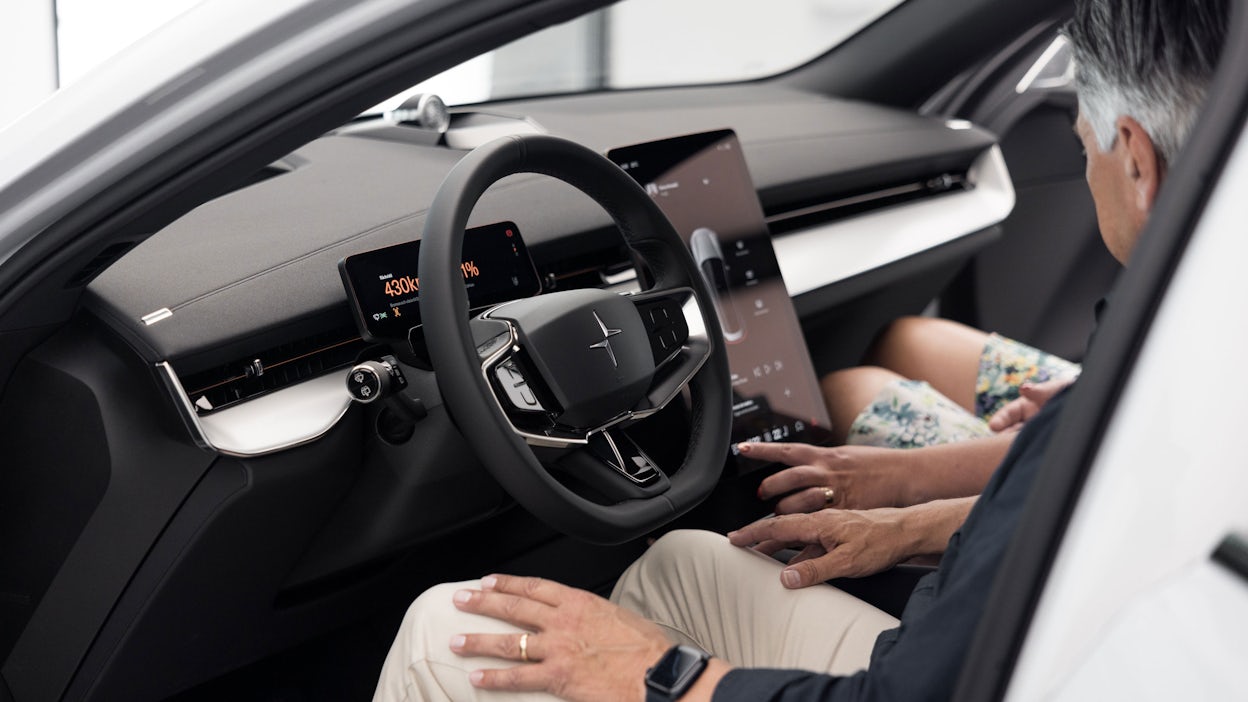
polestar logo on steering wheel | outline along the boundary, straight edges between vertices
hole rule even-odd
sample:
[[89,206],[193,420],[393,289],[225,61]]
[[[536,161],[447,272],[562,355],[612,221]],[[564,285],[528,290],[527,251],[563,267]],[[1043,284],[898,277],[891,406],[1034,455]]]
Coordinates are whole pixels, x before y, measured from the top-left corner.
[[605,349],[608,353],[613,364],[613,367],[618,368],[618,362],[610,342],[610,338],[621,333],[622,329],[609,329],[601,319],[595,309],[592,313],[603,334],[603,339],[589,347],[591,349]]

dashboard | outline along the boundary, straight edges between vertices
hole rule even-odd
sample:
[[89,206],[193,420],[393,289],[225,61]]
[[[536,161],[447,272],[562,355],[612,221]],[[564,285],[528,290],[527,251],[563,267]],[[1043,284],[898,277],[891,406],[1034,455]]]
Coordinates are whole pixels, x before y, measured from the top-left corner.
[[[182,431],[201,450],[259,467],[310,446],[320,462],[402,464],[411,475],[381,474],[376,485],[363,481],[318,538],[334,546],[317,545],[288,579],[289,588],[313,583],[482,519],[509,504],[472,455],[443,402],[437,376],[418,352],[406,355],[394,329],[361,330],[338,271],[379,249],[417,245],[436,188],[465,151],[434,143],[408,127],[379,120],[352,124],[306,145],[231,192],[207,202],[143,242],[91,283],[85,307],[126,349],[131,361],[151,369]],[[512,132],[543,132],[572,139],[602,153],[632,144],[732,127],[755,187],[777,266],[802,330],[779,343],[785,359],[799,358],[816,375],[856,362],[880,326],[899,314],[919,312],[969,255],[991,241],[1014,200],[1009,178],[991,134],[962,123],[949,124],[875,106],[761,86],[612,94],[495,104],[487,114],[457,111],[445,141],[466,146]],[[592,287],[624,293],[640,287],[634,262],[606,212],[570,186],[542,175],[516,175],[491,186],[473,211],[468,225],[504,237],[509,226],[522,233],[542,292]],[[406,367],[407,394],[423,419],[395,436],[383,410],[354,407],[344,380],[352,364],[396,352]],[[402,485],[412,479],[442,485],[439,496]],[[694,203],[696,217],[706,218],[718,201]],[[736,369],[739,377],[770,362],[762,358]],[[773,431],[779,424],[737,434],[742,440]],[[346,433],[347,447],[331,452],[326,447]],[[404,519],[413,510],[429,519]]]
[[[203,205],[131,251],[91,284],[87,305],[149,363],[157,367],[199,444],[233,455],[256,456],[314,440],[345,413],[347,400],[319,372],[348,363],[366,344],[355,329],[336,270],[338,260],[371,250],[418,240],[427,206],[440,181],[463,151],[427,143],[409,127],[380,122],[349,127],[313,142],[256,176],[260,180]],[[770,227],[783,280],[805,322],[820,316],[873,287],[865,278],[900,263],[984,236],[1012,207],[1012,189],[991,135],[964,124],[946,124],[874,106],[823,98],[778,87],[643,92],[575,98],[575,116],[566,97],[496,105],[488,113],[457,113],[446,141],[466,145],[502,134],[538,130],[573,139],[602,152],[631,143],[730,126],[737,132]],[[525,175],[505,179],[488,192],[473,214],[473,226],[511,221],[525,234],[543,290],[629,285],[634,276],[629,259],[605,214],[584,196],[549,178]],[[291,404],[266,397],[289,388],[301,388]],[[263,439],[247,436],[258,420],[269,426]],[[838,362],[816,356],[821,373]],[[289,405],[301,408],[293,423]]]
[[[37,535],[17,561],[40,606],[11,628],[21,639],[0,642],[12,670],[28,670],[30,685],[49,679],[92,679],[101,698],[129,693],[137,679],[157,692],[182,680],[204,680],[361,618],[367,609],[401,604],[424,585],[503,567],[557,574],[589,587],[636,554],[582,550],[525,515],[483,468],[444,404],[437,374],[417,354],[400,360],[418,421],[397,435],[379,407],[354,404],[346,390],[348,368],[393,352],[394,329],[360,329],[357,314],[378,315],[419,287],[409,269],[373,272],[381,288],[350,299],[338,263],[419,240],[434,192],[468,148],[506,134],[545,133],[576,141],[599,152],[671,137],[731,128],[753,181],[771,249],[807,353],[787,342],[816,375],[855,363],[880,327],[895,316],[920,312],[972,255],[995,240],[1015,198],[995,136],[971,125],[764,84],[530,99],[454,109],[445,138],[436,144],[415,127],[378,120],[360,120],[312,141],[141,241],[90,283],[76,318],[23,361],[10,383],[9,397],[56,397],[57,401],[3,409],[4,431],[23,437],[24,463],[39,467],[54,501],[29,500],[19,518]],[[479,202],[468,225],[522,232],[535,277],[506,284],[502,295],[592,288],[624,293],[642,287],[634,261],[607,214],[575,189],[543,176],[519,175],[500,180]],[[706,264],[738,240],[720,225],[699,225],[689,230],[691,252]],[[727,495],[711,506],[738,520],[759,505]],[[726,493],[749,493],[748,478],[725,470]],[[70,637],[50,619],[69,608],[79,624]],[[484,260],[471,255],[462,271],[468,279],[488,272]],[[64,442],[44,429],[69,423],[76,441]],[[493,548],[482,554],[463,546],[488,536]],[[663,465],[663,446],[646,448]],[[722,324],[731,335],[750,325]]]

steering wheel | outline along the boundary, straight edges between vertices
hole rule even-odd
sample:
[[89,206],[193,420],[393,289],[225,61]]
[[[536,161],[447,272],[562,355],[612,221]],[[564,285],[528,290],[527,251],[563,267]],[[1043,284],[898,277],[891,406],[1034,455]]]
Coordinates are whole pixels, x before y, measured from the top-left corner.
[[[446,406],[490,473],[522,506],[561,532],[595,543],[620,543],[643,535],[693,508],[711,492],[720,477],[729,443],[731,407],[727,358],[711,296],[678,234],[643,189],[608,159],[571,141],[543,135],[505,137],[472,150],[449,173],[427,212],[419,269],[423,300],[422,313],[426,342]],[[577,188],[606,209],[654,282],[638,295],[623,295],[596,289],[555,292],[498,305],[471,318],[460,266],[463,237],[469,215],[486,189],[501,178],[518,173],[546,174]],[[657,413],[687,389],[692,400],[688,448],[679,467],[659,467],[624,430]]]

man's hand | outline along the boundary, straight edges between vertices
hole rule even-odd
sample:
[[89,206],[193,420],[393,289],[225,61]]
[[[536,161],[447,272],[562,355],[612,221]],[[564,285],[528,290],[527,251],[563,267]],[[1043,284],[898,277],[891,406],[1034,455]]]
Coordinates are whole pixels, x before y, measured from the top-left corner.
[[961,498],[952,500],[941,500],[905,508],[886,508],[862,511],[826,510],[810,514],[784,515],[764,519],[728,534],[730,542],[738,546],[752,547],[769,555],[785,548],[801,548],[799,552],[780,573],[783,586],[792,589],[807,587],[836,577],[861,577],[880,572],[916,556],[943,553],[949,538],[965,519],[976,498]]
[[470,682],[478,688],[523,691],[545,691],[568,700],[590,702],[643,701],[645,669],[654,665],[672,644],[658,626],[595,595],[543,579],[496,575],[481,579],[483,590],[461,590],[454,595],[455,606],[462,610],[503,620],[533,633],[526,634],[464,634],[452,638],[451,649],[461,656],[486,656],[516,661],[528,660],[530,664],[504,669],[477,670],[470,674]]
[[1051,398],[1074,382],[1073,378],[1058,378],[1039,383],[1025,383],[1019,388],[1021,396],[1001,407],[989,420],[989,427],[993,432],[1018,431],[1024,423],[1036,415]]
[[778,472],[762,481],[758,493],[761,499],[768,500],[784,495],[774,506],[778,514],[813,512],[831,506],[850,509],[865,509],[903,505],[906,481],[914,478],[914,472],[903,463],[909,458],[901,450],[860,446],[820,447],[797,443],[747,443],[738,446],[742,454],[754,459],[785,464],[791,467]]

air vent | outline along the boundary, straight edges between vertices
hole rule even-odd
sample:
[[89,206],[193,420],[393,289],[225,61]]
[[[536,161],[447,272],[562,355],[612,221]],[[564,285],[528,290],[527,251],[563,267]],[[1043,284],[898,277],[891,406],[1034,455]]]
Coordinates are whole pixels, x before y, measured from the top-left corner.
[[352,365],[366,345],[353,327],[319,334],[260,351],[208,370],[183,378],[182,383],[197,413],[202,416],[249,399],[284,388],[335,369]]
[[850,217],[870,211],[943,194],[968,190],[972,188],[965,172],[952,173],[940,173],[921,180],[898,183],[892,186],[876,188],[867,191],[846,193],[834,198],[805,203],[790,204],[782,208],[769,209],[767,216],[768,225],[773,235],[801,229]]
[[609,243],[578,254],[573,254],[563,249],[554,260],[544,260],[537,265],[543,286],[543,292],[588,288],[600,288],[612,276],[631,269],[633,264],[628,251],[617,232],[605,230],[599,236],[595,237],[595,241]]

